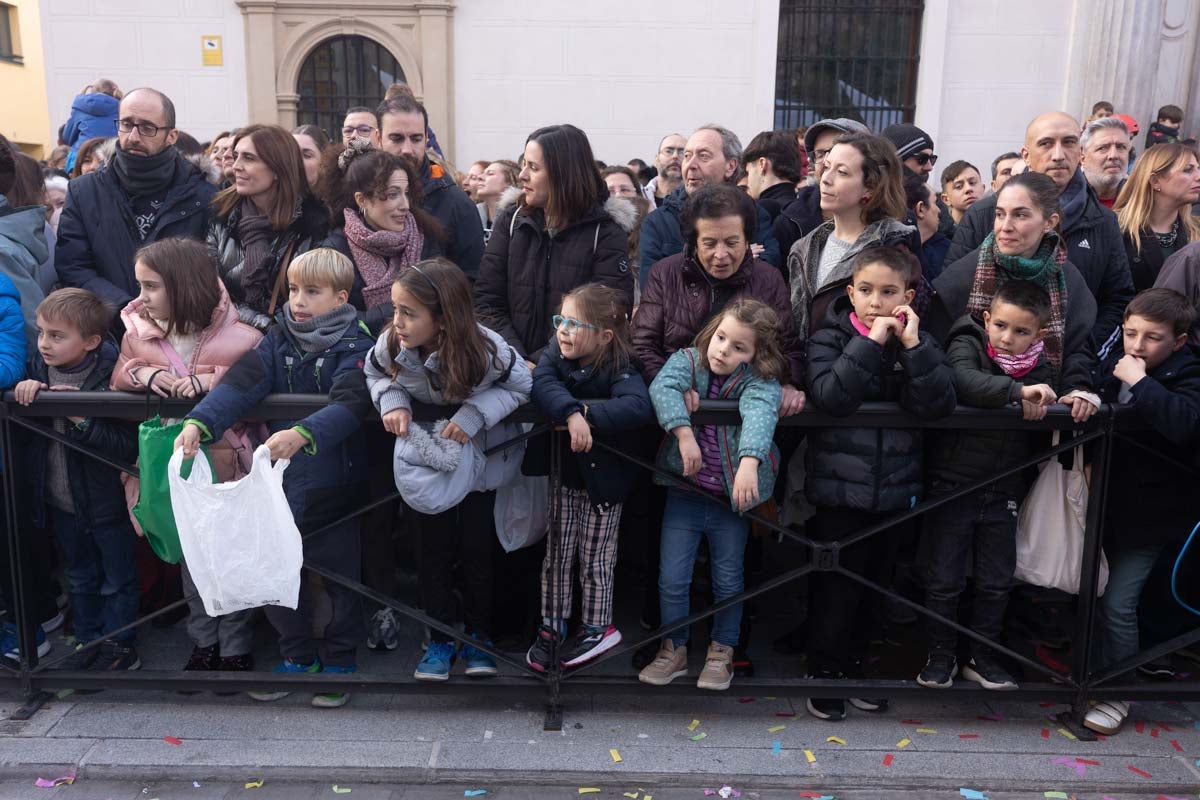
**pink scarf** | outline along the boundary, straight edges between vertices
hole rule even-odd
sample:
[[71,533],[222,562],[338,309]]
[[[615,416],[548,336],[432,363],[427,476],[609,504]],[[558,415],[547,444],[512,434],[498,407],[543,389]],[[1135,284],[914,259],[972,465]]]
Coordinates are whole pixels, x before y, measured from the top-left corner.
[[851,311],[849,317],[852,324],[859,334],[866,336],[870,335],[871,328],[864,323],[857,317],[856,313]]
[[364,280],[363,299],[367,310],[389,302],[392,283],[398,275],[420,259],[425,239],[411,211],[407,213],[405,226],[403,231],[370,230],[355,210],[348,208],[344,212],[344,230],[356,267]]
[[1002,370],[1008,376],[1014,378],[1020,378],[1032,371],[1044,350],[1044,340],[1039,340],[1024,353],[1019,355],[1005,354],[998,353],[988,341],[986,349],[987,354]]

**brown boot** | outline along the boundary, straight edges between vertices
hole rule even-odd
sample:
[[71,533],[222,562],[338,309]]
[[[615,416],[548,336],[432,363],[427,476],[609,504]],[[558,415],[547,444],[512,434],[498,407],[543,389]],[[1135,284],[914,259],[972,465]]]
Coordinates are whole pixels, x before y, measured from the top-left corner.
[[670,638],[663,641],[654,660],[639,673],[639,680],[652,685],[666,685],[676,678],[687,675],[687,648],[683,645],[676,647]]
[[697,688],[719,691],[728,689],[731,684],[733,675],[733,647],[711,642],[707,652],[705,664],[697,682]]

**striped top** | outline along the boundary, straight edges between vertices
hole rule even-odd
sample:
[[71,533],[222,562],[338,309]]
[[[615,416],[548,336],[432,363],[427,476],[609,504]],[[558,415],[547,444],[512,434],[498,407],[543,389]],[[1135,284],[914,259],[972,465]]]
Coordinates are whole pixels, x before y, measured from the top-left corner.
[[[702,464],[697,476],[697,480],[701,487],[722,497],[725,493],[721,455],[717,434],[718,426],[706,425],[698,427],[697,440],[702,456]],[[707,395],[707,399],[718,399],[727,376],[720,376],[712,374]]]

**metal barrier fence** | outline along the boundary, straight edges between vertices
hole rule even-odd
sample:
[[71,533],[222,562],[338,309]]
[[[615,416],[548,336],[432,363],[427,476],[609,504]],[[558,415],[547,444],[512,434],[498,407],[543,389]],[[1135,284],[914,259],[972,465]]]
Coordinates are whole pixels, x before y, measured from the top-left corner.
[[[1113,442],[1118,438],[1138,444],[1129,434],[1136,423],[1118,407],[1105,406],[1084,425],[1075,425],[1066,409],[1057,405],[1039,422],[1025,422],[1015,410],[989,411],[959,407],[951,416],[935,421],[922,421],[891,404],[867,403],[851,417],[834,417],[811,409],[779,421],[782,428],[852,427],[1048,431],[1073,431],[1075,437],[1039,452],[1022,463],[946,494],[931,497],[839,541],[826,543],[751,513],[750,519],[807,549],[803,562],[734,596],[629,642],[580,667],[565,671],[556,665],[542,674],[502,651],[471,641],[517,673],[487,680],[432,683],[374,674],[301,674],[169,671],[103,672],[55,669],[67,656],[37,659],[35,626],[21,624],[29,616],[31,557],[28,538],[19,526],[16,505],[19,488],[13,432],[18,428],[49,439],[134,476],[137,468],[81,446],[32,418],[93,415],[99,408],[103,417],[139,421],[152,416],[146,396],[111,392],[43,392],[31,406],[19,406],[8,392],[0,406],[0,448],[3,452],[6,543],[11,561],[13,596],[8,598],[10,618],[17,622],[21,656],[16,664],[0,660],[0,688],[19,688],[27,701],[15,718],[28,717],[57,689],[238,690],[378,691],[436,693],[546,692],[546,729],[561,728],[563,695],[573,693],[697,693],[695,684],[678,682],[662,687],[646,687],[634,676],[595,676],[595,667],[662,639],[667,633],[711,617],[723,608],[750,600],[816,571],[837,571],[876,593],[946,625],[1014,660],[1037,680],[1023,680],[1013,696],[1070,701],[1072,709],[1061,716],[1082,738],[1093,735],[1079,725],[1092,699],[1200,699],[1200,683],[1149,684],[1127,679],[1135,668],[1200,640],[1200,626],[1120,663],[1097,669],[1092,654],[1097,622],[1096,588],[1101,560],[1108,475]],[[1086,533],[1070,669],[1066,675],[940,615],[839,564],[840,551],[1011,475],[1086,443],[1093,448]],[[931,691],[910,680],[867,679],[823,680],[796,678],[737,678],[739,694],[833,697],[858,696],[885,697]],[[306,560],[303,568],[460,642],[465,634],[407,604]],[[327,405],[325,396],[271,395],[248,419],[299,419]],[[693,416],[695,424],[737,424],[735,401],[705,401]],[[500,451],[548,430],[552,438],[563,436],[527,405],[511,415],[510,421],[535,423],[529,433],[493,449]],[[303,537],[308,539],[398,498],[394,491]],[[682,486],[686,481],[597,441],[594,445],[610,451],[631,464]],[[167,417],[185,417],[192,401],[166,400],[155,403],[154,412]],[[551,498],[556,496],[561,477],[561,449],[553,441],[550,463]],[[550,508],[550,530],[546,545],[554,554],[560,545],[558,505]],[[140,618],[110,635],[126,631],[179,608],[187,597]],[[959,683],[938,697],[978,698],[983,689]],[[414,408],[415,419],[429,421],[445,416],[447,409]],[[1174,463],[1178,468],[1200,475],[1191,465]],[[713,502],[724,505],[726,500],[702,493]],[[549,607],[560,607],[553,596]]]

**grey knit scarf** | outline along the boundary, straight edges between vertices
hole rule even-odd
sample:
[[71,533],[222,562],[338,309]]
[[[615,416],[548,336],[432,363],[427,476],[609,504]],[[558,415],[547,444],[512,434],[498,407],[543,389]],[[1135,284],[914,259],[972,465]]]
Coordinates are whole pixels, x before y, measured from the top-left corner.
[[305,353],[317,353],[327,350],[340,340],[349,325],[356,318],[358,311],[346,302],[325,314],[302,321],[296,321],[289,303],[284,308],[287,327]]

